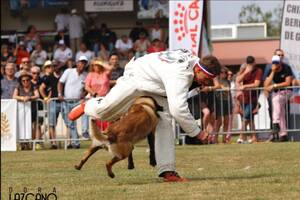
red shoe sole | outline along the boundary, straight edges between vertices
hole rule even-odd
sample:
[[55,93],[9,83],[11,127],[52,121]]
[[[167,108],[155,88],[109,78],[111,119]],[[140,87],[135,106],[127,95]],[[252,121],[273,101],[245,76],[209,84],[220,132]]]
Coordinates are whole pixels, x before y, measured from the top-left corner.
[[163,181],[166,182],[188,182],[189,180],[185,178],[171,177],[167,177],[169,178],[164,178]]

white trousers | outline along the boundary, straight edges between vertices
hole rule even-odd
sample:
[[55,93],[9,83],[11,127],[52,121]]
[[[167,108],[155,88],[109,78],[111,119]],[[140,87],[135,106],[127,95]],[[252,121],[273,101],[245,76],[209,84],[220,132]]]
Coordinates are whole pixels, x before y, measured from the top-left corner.
[[104,97],[90,99],[86,104],[85,109],[85,114],[100,119],[104,121],[111,121],[118,118],[121,115],[126,112],[137,96],[147,95],[151,96],[164,108],[164,112],[159,112],[160,118],[156,129],[155,138],[155,152],[157,164],[158,172],[160,174],[166,171],[175,171],[175,141],[174,134],[172,128],[172,124],[171,117],[168,106],[167,98],[160,96],[143,92],[138,89],[138,85],[134,81],[129,78],[121,77],[123,78],[118,79],[117,83],[108,94]]

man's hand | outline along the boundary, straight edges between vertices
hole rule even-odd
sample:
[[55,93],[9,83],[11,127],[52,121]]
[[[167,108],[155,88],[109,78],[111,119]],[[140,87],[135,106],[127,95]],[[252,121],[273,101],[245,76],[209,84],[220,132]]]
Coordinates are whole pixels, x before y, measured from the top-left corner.
[[207,141],[208,136],[209,134],[205,131],[200,131],[200,133],[196,136],[199,141],[200,139],[201,143],[206,143]]
[[30,100],[30,96],[24,96],[23,101],[26,102]]
[[272,72],[276,72],[277,68],[278,70],[279,65],[275,64],[272,64],[272,69],[271,67]]
[[244,90],[246,88],[244,87],[246,86],[242,85],[237,88],[240,90]]
[[61,95],[58,96],[59,101],[64,101],[64,97]]
[[270,92],[274,89],[273,85],[268,85],[270,86],[265,87],[265,90],[269,92]]

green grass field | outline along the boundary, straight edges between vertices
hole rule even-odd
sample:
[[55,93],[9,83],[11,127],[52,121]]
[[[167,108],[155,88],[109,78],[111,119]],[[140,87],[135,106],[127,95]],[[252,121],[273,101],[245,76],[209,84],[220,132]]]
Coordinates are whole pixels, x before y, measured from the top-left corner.
[[111,157],[106,151],[100,150],[88,161],[81,171],[77,171],[73,167],[80,159],[86,149],[74,150],[52,150],[13,152],[1,153],[2,162],[1,166],[2,200],[9,199],[9,187],[13,187],[13,193],[22,191],[25,186],[29,192],[37,193],[37,188],[41,186],[42,192],[49,193],[55,188],[58,200],[76,200],[87,199],[91,200],[114,199],[120,200],[125,199],[135,200],[146,199],[213,199],[271,199],[284,199],[288,200],[295,199],[300,200],[300,143],[275,143],[270,144],[260,143],[248,145],[234,145],[176,146],[177,170],[181,175],[190,179],[188,183],[164,183],[157,176],[156,170],[148,165],[147,145],[141,144],[134,149],[135,170],[126,170],[127,162],[123,161],[115,166],[114,171],[117,177],[112,179],[107,176],[104,164]]

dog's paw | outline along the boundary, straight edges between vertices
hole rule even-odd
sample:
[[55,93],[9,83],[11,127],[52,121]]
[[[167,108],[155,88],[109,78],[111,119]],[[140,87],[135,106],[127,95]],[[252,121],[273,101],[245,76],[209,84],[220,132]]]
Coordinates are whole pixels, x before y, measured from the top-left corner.
[[153,167],[155,167],[157,164],[155,159],[153,162],[151,159],[149,164]]
[[77,165],[76,165],[73,167],[77,170],[81,170],[81,166]]
[[108,175],[110,178],[114,178],[115,177],[114,173],[110,172],[112,173],[108,173]]

